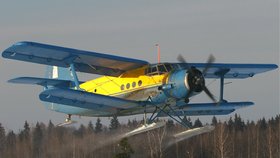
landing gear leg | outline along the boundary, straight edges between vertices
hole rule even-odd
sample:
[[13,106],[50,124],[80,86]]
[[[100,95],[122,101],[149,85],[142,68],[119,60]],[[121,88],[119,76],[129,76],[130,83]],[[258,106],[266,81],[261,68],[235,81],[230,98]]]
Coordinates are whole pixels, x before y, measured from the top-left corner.
[[65,122],[71,122],[71,116],[73,115],[69,114],[68,113],[66,120],[65,118]]
[[186,104],[189,103],[190,99],[189,101],[189,98],[185,98],[184,101]]
[[61,126],[70,125],[78,122],[76,121],[72,121],[71,116],[73,115],[69,114],[68,113],[66,120],[65,118],[65,122],[59,124],[56,126]]
[[144,125],[146,128],[147,124],[147,116],[146,111],[146,107],[145,105],[144,114]]

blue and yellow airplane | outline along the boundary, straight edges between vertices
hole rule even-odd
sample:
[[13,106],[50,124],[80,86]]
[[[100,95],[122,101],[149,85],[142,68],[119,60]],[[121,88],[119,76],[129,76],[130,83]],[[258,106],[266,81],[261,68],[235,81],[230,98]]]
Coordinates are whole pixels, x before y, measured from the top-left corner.
[[[13,83],[34,84],[40,85],[44,87],[44,91],[38,95],[41,101],[48,102],[46,105],[48,109],[67,114],[66,122],[71,122],[71,115],[100,117],[123,116],[148,113],[152,114],[149,119],[150,124],[158,117],[168,116],[184,126],[188,127],[188,124],[182,121],[182,116],[205,115],[223,115],[231,113],[239,108],[253,105],[253,102],[229,102],[225,100],[223,96],[224,84],[224,79],[243,79],[255,76],[257,74],[278,68],[276,64],[236,64],[214,63],[214,57],[211,55],[206,63],[187,63],[181,55],[178,56],[178,63],[161,63],[151,64],[147,61],[87,51],[86,51],[32,42],[18,42],[5,50],[1,55],[5,58],[48,65],[48,78],[24,77],[16,78],[9,81]],[[205,78],[215,78],[220,79],[220,96],[217,101],[205,85]],[[194,96],[199,94],[204,91],[208,95],[213,102],[209,103],[189,103],[189,99]],[[79,81],[76,72],[95,74],[102,75],[102,77],[84,82]]]

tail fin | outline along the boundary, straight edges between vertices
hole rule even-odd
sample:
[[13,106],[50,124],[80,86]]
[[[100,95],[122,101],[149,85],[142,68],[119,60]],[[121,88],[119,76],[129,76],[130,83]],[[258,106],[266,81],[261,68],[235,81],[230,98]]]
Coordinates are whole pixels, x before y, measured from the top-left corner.
[[[74,78],[69,68],[66,68],[54,66],[47,66],[46,69],[45,77],[51,79],[57,79],[71,81],[73,82],[74,80]],[[75,114],[83,110],[84,109],[69,106],[61,104],[52,103],[46,102],[44,102],[44,104],[47,109],[63,113],[70,114]],[[53,87],[49,86],[48,89],[53,88]],[[74,87],[74,82],[73,85]]]
[[45,77],[48,78],[55,79],[68,80],[73,81],[74,79],[74,78],[70,70],[68,69],[70,68],[66,68],[54,66],[47,66],[46,71]]

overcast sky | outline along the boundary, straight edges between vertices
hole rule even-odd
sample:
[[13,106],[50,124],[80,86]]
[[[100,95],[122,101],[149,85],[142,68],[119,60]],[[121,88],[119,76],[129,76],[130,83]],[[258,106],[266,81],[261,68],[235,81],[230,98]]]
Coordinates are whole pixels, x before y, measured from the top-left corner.
[[[236,0],[232,1],[222,0],[203,0],[197,1],[193,0],[183,1],[176,0],[172,1],[166,0],[148,0],[134,1],[126,0],[118,1],[114,0],[108,1],[87,0],[83,1],[69,0],[56,0],[40,1],[36,0],[14,1],[8,1],[0,0],[0,51],[2,51],[17,41],[33,41],[111,54],[146,60],[152,63],[157,61],[155,44],[159,43],[161,47],[162,62],[175,62],[178,54],[183,54],[188,62],[205,62],[209,54],[213,54],[216,58],[216,62],[249,63],[270,63],[279,64],[279,0]],[[41,87],[26,85],[17,85],[9,84],[5,81],[20,76],[33,76],[40,77],[44,76],[45,66],[0,58],[0,83],[1,87],[0,96],[1,103],[0,112],[0,122],[8,129],[17,130],[22,127],[25,120],[33,124],[38,120],[46,123],[51,119],[55,124],[65,120],[65,115],[47,110],[43,106],[37,95],[42,91]],[[256,102],[254,106],[236,111],[245,119],[256,120],[264,117],[268,118],[280,113],[279,106],[279,71],[275,70],[246,80],[236,80],[225,86],[225,98],[231,101],[251,101]],[[200,102],[211,101],[202,94],[195,97],[193,101]],[[209,86],[213,93],[218,96],[217,86],[218,80]],[[91,119],[95,122],[96,118],[80,118],[75,119],[85,122]],[[218,118],[225,120],[234,114]],[[206,121],[210,117],[200,117]],[[82,76],[89,79],[94,76]],[[109,119],[105,118],[104,122]]]

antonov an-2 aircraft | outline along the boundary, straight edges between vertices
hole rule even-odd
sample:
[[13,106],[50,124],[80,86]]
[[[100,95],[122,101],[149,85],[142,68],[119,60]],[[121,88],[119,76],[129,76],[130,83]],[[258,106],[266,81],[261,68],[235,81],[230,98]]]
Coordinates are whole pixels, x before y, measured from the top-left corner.
[[[48,65],[48,71],[47,78],[28,77],[20,77],[11,80],[8,82],[40,85],[44,87],[44,91],[39,94],[40,101],[49,102],[46,105],[48,109],[67,114],[67,118],[65,124],[71,123],[71,115],[99,117],[126,116],[140,114],[144,114],[145,121],[145,125],[127,134],[127,136],[133,135],[156,128],[162,127],[165,123],[153,123],[156,118],[168,116],[185,127],[189,127],[188,123],[182,120],[182,116],[205,115],[225,115],[234,112],[236,109],[248,106],[253,105],[253,102],[244,101],[240,102],[229,102],[223,98],[224,83],[224,79],[243,79],[255,76],[257,74],[278,68],[276,64],[236,64],[214,63],[214,57],[211,55],[206,63],[187,63],[181,54],[178,57],[178,63],[161,63],[151,64],[147,61],[94,52],[80,50],[32,42],[18,42],[5,50],[1,55],[5,58]],[[216,78],[220,79],[220,95],[217,100],[205,85],[205,78]],[[201,93],[205,92],[212,101],[209,103],[189,103],[190,98]],[[95,74],[102,75],[102,77],[84,82],[79,81],[76,72]],[[201,127],[199,133],[211,131],[213,127]],[[149,118],[145,117],[147,113],[151,114]],[[191,133],[192,129],[187,131]]]

